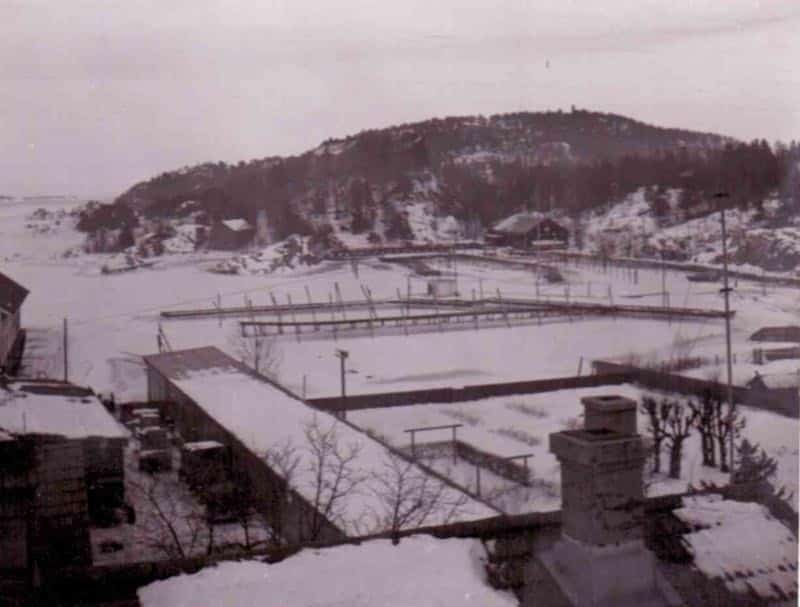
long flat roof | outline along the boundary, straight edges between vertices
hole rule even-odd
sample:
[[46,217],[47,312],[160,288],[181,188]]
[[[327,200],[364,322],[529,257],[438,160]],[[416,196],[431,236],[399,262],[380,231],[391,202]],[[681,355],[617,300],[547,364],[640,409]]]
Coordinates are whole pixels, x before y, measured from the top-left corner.
[[123,439],[128,437],[128,433],[106,409],[97,397],[90,392],[68,384],[16,381],[8,384],[5,389],[0,389],[0,432],[13,436],[30,435],[56,435],[71,439],[79,439],[92,437],[113,439],[118,438]]
[[[364,479],[358,491],[346,499],[338,519],[331,521],[349,535],[359,535],[356,524],[365,522],[365,517],[379,513],[385,508],[385,500],[379,495],[386,490],[382,482],[391,474],[392,454],[385,446],[367,435],[327,413],[312,408],[290,392],[249,371],[245,366],[216,348],[210,347],[145,356],[146,363],[163,375],[206,413],[235,436],[256,455],[265,460],[287,446],[293,449],[299,463],[294,468],[291,485],[300,494],[314,504],[316,486],[314,470],[315,461],[310,453],[307,432],[314,428],[323,433],[333,429],[338,447],[345,450],[356,448],[358,453],[352,464],[353,473]],[[442,484],[446,502],[463,501],[456,514],[443,511],[423,523],[429,525],[459,521],[476,520],[497,516],[500,512],[431,476],[432,482]]]

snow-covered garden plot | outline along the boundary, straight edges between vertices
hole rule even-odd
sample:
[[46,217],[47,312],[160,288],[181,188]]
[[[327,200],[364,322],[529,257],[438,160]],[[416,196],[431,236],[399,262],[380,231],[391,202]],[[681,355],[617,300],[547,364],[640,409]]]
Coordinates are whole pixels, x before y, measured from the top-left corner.
[[484,569],[486,554],[479,541],[471,539],[438,540],[427,536],[413,536],[393,545],[389,540],[375,540],[356,546],[342,546],[320,550],[306,550],[280,563],[269,565],[256,561],[224,562],[191,575],[183,575],[152,583],[137,592],[142,607],[193,607],[197,605],[224,605],[228,607],[374,607],[438,607],[446,605],[474,605],[478,607],[511,607],[519,604],[514,595],[489,588]]
[[[510,457],[528,453],[534,454],[528,462],[531,472],[532,488],[518,488],[517,484],[482,471],[481,483],[498,507],[510,512],[545,511],[560,508],[560,469],[556,458],[548,451],[548,434],[583,425],[581,397],[614,393],[640,401],[643,391],[635,386],[623,385],[494,398],[453,404],[424,404],[348,412],[348,419],[394,445],[407,448],[411,445],[406,429],[461,423],[456,439],[500,457]],[[742,436],[762,445],[769,455],[778,459],[779,471],[775,483],[797,493],[798,422],[769,412],[744,409],[743,414],[748,420]],[[689,483],[697,485],[702,481],[726,484],[728,477],[717,469],[702,466],[699,435],[695,431],[688,440],[684,451],[681,477],[678,481],[661,474],[647,478],[649,495],[683,492]],[[435,468],[450,476],[454,481],[474,491],[477,483],[475,466],[459,460],[455,462],[446,454],[430,462]],[[416,443],[449,441],[451,437],[449,428],[416,434]],[[647,437],[648,420],[643,414],[638,413],[639,431]],[[511,495],[503,492],[514,487]]]
[[248,547],[262,547],[272,538],[270,529],[260,517],[253,515],[247,522],[247,530],[241,522],[213,524],[207,523],[205,508],[198,499],[178,477],[178,458],[174,457],[173,470],[151,474],[140,471],[138,465],[139,442],[133,438],[125,453],[125,468],[126,500],[135,512],[135,522],[126,522],[110,527],[91,527],[90,532],[94,565],[160,560],[185,556],[196,556],[233,548],[239,550]]
[[[554,322],[508,327],[502,324],[477,329],[465,323],[464,330],[417,334],[407,338],[401,333],[395,336],[341,338],[337,341],[308,339],[299,343],[288,338],[281,343],[282,359],[280,377],[283,382],[299,390],[306,375],[307,396],[338,396],[340,389],[339,367],[333,353],[339,348],[349,351],[347,382],[348,393],[361,394],[448,386],[457,387],[465,385],[573,376],[580,370],[588,374],[590,359],[627,355],[634,350],[672,342],[674,330],[668,323],[646,320],[594,319]],[[635,335],[637,340],[620,339],[621,335]]]

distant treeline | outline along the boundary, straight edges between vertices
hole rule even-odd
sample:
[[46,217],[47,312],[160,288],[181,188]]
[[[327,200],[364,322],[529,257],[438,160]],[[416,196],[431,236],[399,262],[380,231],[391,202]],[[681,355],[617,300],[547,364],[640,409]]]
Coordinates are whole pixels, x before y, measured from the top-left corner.
[[[325,231],[329,214],[348,220],[351,231],[392,239],[410,238],[411,233],[402,210],[404,201],[431,200],[438,216],[453,215],[467,223],[484,226],[521,209],[541,210],[555,208],[574,214],[616,201],[643,186],[682,189],[680,204],[687,209],[721,190],[730,193],[730,205],[757,205],[773,191],[794,203],[786,208],[796,208],[800,192],[799,144],[769,146],[764,140],[742,143],[711,134],[660,128],[615,115],[576,110],[569,112],[524,113],[439,119],[360,133],[344,139],[330,140],[304,155],[284,158],[273,157],[235,164],[211,163],[162,174],[125,192],[116,202],[151,217],[172,217],[202,210],[204,222],[240,216],[254,222],[259,210],[265,209],[276,237]],[[105,211],[101,223],[107,227],[130,218]]]

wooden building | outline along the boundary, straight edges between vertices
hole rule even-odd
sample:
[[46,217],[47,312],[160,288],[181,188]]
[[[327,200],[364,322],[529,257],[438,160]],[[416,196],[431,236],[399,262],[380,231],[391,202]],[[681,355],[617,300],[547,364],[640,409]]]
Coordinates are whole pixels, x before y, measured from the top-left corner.
[[569,230],[556,220],[541,213],[518,213],[507,218],[498,223],[489,230],[485,236],[487,243],[496,246],[506,246],[527,249],[534,245],[541,249],[542,243],[551,243],[557,245],[566,246],[569,239]]
[[113,499],[116,506],[124,499],[123,449],[127,441],[127,434],[90,390],[58,382],[13,381],[0,385],[0,524],[0,569],[29,569],[35,564],[41,569],[91,563],[89,525],[95,513],[100,511]]
[[[176,429],[183,440],[194,443],[212,441],[225,446],[229,460],[231,477],[237,485],[251,487],[254,501],[267,516],[271,525],[290,541],[305,540],[302,521],[307,520],[313,515],[310,504],[290,487],[279,471],[273,469],[267,464],[265,456],[268,448],[261,450],[252,442],[266,434],[253,425],[252,431],[262,436],[248,436],[247,431],[237,431],[236,418],[240,417],[245,426],[254,421],[247,413],[255,402],[257,407],[270,408],[292,400],[292,407],[307,407],[290,393],[256,375],[247,367],[213,346],[187,350],[167,352],[145,357],[149,400],[162,402],[163,414],[174,421]],[[222,402],[213,388],[204,394],[202,388],[193,387],[192,376],[199,378],[208,374],[216,376],[222,384],[225,376],[236,378],[246,390],[228,393]],[[325,539],[341,539],[345,535],[328,520],[322,523],[324,530],[320,535]],[[276,418],[282,414],[279,407],[270,414]],[[276,433],[273,437],[276,446],[281,439]]]
[[30,292],[0,271],[0,368],[4,368],[11,363],[10,358],[15,349],[19,345],[22,335],[20,324],[21,308],[24,301]]
[[[203,347],[145,356],[149,400],[162,402],[162,413],[173,420],[182,440],[196,444],[193,448],[222,445],[234,486],[248,488],[254,506],[267,517],[271,527],[288,542],[341,539],[360,535],[365,511],[379,512],[383,506],[376,487],[365,486],[338,505],[335,519],[331,520],[323,513],[318,492],[320,478],[313,471],[321,469],[312,453],[309,436],[333,431],[339,444],[357,448],[357,455],[351,464],[355,473],[372,483],[390,455],[386,448],[374,439],[327,413],[313,409],[287,389],[258,374],[215,347]],[[465,504],[458,516],[463,520],[487,518],[497,513],[484,504],[465,497]],[[291,451],[292,471],[287,473],[282,457],[288,447]],[[190,477],[200,466],[195,462],[188,462],[184,474]],[[437,524],[435,515],[429,523]],[[444,492],[457,490],[443,487]]]
[[234,219],[228,219],[216,222],[211,228],[208,237],[208,248],[218,250],[235,250],[243,248],[250,244],[253,240],[255,235],[255,229],[245,219],[238,218]]
[[788,343],[792,342],[796,343],[800,343],[800,326],[794,326],[788,325],[786,326],[776,326],[762,327],[750,336],[750,341]]

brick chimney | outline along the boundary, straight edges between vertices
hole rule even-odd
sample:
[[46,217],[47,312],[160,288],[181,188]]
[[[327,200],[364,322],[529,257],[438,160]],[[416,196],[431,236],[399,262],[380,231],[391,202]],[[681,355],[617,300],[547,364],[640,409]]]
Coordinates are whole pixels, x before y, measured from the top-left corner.
[[609,395],[582,398],[585,411],[585,428],[550,434],[550,451],[555,454],[561,465],[562,511],[562,536],[550,550],[541,555],[540,560],[573,605],[580,607],[639,605],[655,606],[681,604],[674,592],[657,574],[655,558],[642,542],[644,444],[637,432],[637,402],[621,396]]

